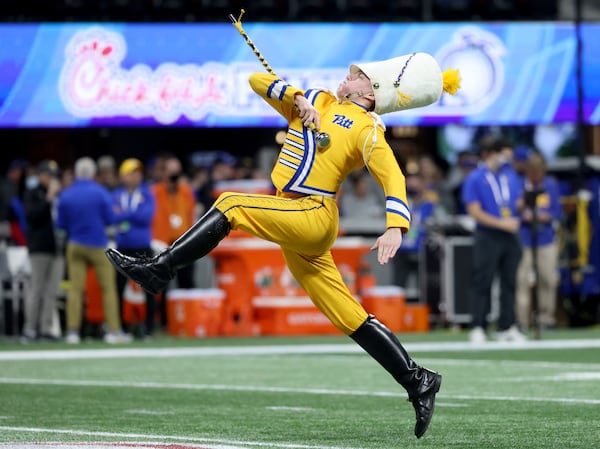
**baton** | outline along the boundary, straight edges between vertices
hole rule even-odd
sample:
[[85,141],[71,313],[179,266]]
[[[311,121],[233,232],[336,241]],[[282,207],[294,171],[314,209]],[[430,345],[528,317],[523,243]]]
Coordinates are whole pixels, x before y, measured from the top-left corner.
[[[268,73],[272,75],[277,76],[276,74],[265,58],[245,31],[242,26],[241,19],[246,10],[242,9],[237,19],[231,14],[228,16],[234,26],[247,43]],[[319,132],[316,128],[315,124],[311,122],[308,126],[309,129],[315,133],[315,138],[318,148],[325,148],[329,146],[331,142],[329,134]]]

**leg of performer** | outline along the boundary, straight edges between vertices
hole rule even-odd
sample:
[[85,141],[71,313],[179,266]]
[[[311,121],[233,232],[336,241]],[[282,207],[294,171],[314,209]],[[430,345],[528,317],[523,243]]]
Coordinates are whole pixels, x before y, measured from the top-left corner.
[[203,216],[178,239],[166,249],[150,259],[127,256],[114,249],[105,250],[107,257],[120,273],[138,283],[147,291],[154,294],[161,292],[176,274],[177,270],[190,264],[209,253],[230,232],[230,225],[226,216],[219,209],[212,208]]
[[349,292],[329,252],[318,255],[306,255],[284,248],[286,262],[291,272],[315,304],[330,320],[336,327],[349,336],[392,375],[395,380],[404,387],[415,410],[416,418],[414,432],[418,439],[426,432],[434,411],[435,396],[441,386],[441,375],[420,366],[413,361],[395,335],[382,323],[373,316],[368,315],[364,309]]

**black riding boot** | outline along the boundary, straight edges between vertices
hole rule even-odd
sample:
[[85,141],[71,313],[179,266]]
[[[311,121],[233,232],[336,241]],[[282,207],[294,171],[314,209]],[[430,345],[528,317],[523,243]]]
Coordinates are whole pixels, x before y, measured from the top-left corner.
[[169,247],[152,258],[139,258],[126,256],[113,249],[106,250],[107,257],[119,272],[138,283],[141,287],[153,294],[161,292],[175,275],[178,269],[189,265],[210,252],[229,232],[231,227],[225,215],[216,208],[212,208]]
[[373,316],[369,317],[350,337],[358,343],[361,347],[387,370],[407,391],[416,413],[415,435],[419,438],[426,432],[434,411],[435,395],[439,390],[441,383],[441,375],[419,366],[411,358],[393,333]]

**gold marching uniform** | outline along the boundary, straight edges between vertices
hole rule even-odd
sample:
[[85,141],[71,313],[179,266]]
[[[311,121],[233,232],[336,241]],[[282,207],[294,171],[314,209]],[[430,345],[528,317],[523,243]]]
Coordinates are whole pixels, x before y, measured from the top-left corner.
[[[339,216],[335,196],[347,174],[365,165],[386,194],[386,225],[408,231],[410,223],[410,214],[407,202],[404,177],[391,150],[384,137],[384,127],[377,114],[425,106],[438,100],[443,92],[454,93],[459,86],[459,71],[442,72],[434,58],[424,53],[414,53],[382,61],[350,66],[350,73],[361,71],[369,78],[375,100],[373,113],[350,101],[340,102],[329,92],[317,90],[300,91],[272,74],[253,74],[250,78],[251,87],[288,121],[288,131],[271,176],[277,195],[254,195],[231,192],[222,193],[212,207],[174,243],[150,259],[130,257],[114,249],[107,249],[105,253],[115,268],[151,293],[158,293],[166,287],[177,271],[209,253],[233,229],[241,229],[260,238],[280,244],[290,271],[318,308],[343,332],[348,335],[389,372],[398,383],[404,387],[415,410],[415,435],[418,439],[426,432],[434,411],[435,396],[441,385],[441,375],[418,365],[410,356],[394,334],[381,322],[367,313],[346,287],[332,257],[331,248],[337,237]],[[329,147],[318,148],[316,132],[304,127],[295,106],[295,94],[303,95],[320,114],[321,132],[327,133],[332,143]],[[320,136],[319,141],[324,146],[327,140]]]
[[[330,250],[337,236],[339,217],[335,196],[348,173],[365,165],[386,194],[386,215],[387,227],[409,228],[410,214],[407,202],[404,176],[391,149],[385,140],[383,126],[378,124],[378,117],[352,101],[340,103],[332,93],[319,90],[303,91],[270,74],[256,73],[250,76],[250,86],[289,122],[288,132],[271,175],[272,181],[277,190],[276,196],[224,192],[213,205],[226,216],[233,229],[240,229],[261,238],[280,244],[290,271],[318,308],[344,333],[350,335],[367,319],[368,314],[348,290],[335,264]],[[328,133],[334,145],[324,149],[317,148],[314,132],[304,126],[295,107],[294,98],[297,93],[304,95],[320,113],[321,125],[320,131]]]

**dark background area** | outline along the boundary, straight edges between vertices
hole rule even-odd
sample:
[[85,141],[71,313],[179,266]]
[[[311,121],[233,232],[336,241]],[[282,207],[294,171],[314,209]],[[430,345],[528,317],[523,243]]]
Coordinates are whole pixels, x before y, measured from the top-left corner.
[[201,151],[223,150],[239,156],[253,156],[262,146],[275,144],[275,135],[278,129],[264,128],[232,128],[153,127],[149,128],[86,128],[0,129],[0,144],[2,148],[0,152],[0,167],[6,167],[11,160],[19,158],[35,162],[45,159],[55,159],[60,166],[71,165],[77,157],[88,156],[95,158],[107,154],[113,155],[118,161],[124,157],[136,157],[142,160],[146,160],[156,153],[167,152],[175,154],[183,160],[192,152]]
[[237,15],[241,8],[246,8],[249,21],[333,21],[460,21],[483,20],[557,20],[561,13],[560,0],[327,0],[113,0],[2,0],[3,20],[14,21],[106,21],[167,22],[224,21],[229,14]]

